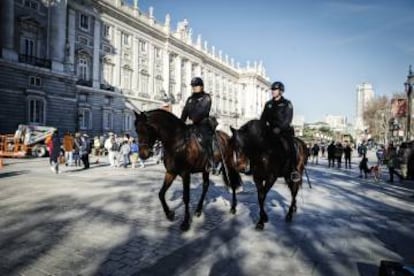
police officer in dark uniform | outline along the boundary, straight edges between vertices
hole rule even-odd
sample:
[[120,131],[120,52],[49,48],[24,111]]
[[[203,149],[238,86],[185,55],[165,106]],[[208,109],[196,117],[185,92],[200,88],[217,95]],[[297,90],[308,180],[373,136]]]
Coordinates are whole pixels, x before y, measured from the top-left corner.
[[209,94],[204,92],[204,87],[203,80],[199,77],[194,77],[191,81],[192,90],[192,94],[187,100],[181,115],[181,119],[186,123],[187,118],[190,119],[197,130],[202,136],[202,140],[203,148],[205,149],[208,156],[209,165],[211,169],[213,166],[212,138],[214,134],[214,131],[217,125],[215,119],[209,117],[211,106],[211,98]]
[[280,82],[275,82],[271,84],[272,95],[272,99],[266,103],[260,119],[262,121],[269,127],[274,135],[280,135],[288,144],[284,146],[289,152],[289,160],[291,175],[291,180],[296,182],[300,180],[300,176],[296,169],[296,152],[294,144],[294,132],[293,128],[291,124],[293,117],[293,107],[290,101],[286,99],[282,95],[284,91],[284,84]]

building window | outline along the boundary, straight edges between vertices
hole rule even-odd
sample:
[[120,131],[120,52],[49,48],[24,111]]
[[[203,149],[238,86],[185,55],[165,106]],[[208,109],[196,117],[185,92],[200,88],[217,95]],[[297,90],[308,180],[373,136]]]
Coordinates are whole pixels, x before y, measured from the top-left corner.
[[125,89],[130,90],[131,88],[131,82],[132,72],[131,70],[127,68],[123,68],[122,71],[122,88]]
[[112,84],[113,72],[113,65],[108,63],[104,63],[103,66],[103,83],[108,84]]
[[24,38],[23,47],[23,54],[26,56],[32,57],[35,56],[35,50],[34,46],[35,44],[33,40],[28,38]]
[[128,131],[132,130],[132,124],[133,120],[132,115],[128,113],[124,115],[124,123],[123,127],[124,131]]
[[79,128],[82,130],[88,130],[92,128],[92,115],[91,110],[86,108],[82,108],[79,112]]
[[88,59],[85,57],[80,57],[78,63],[78,77],[79,79],[88,81],[89,79],[89,70]]
[[125,33],[122,33],[122,42],[124,46],[130,46],[130,35]]
[[150,91],[148,91],[148,86],[149,76],[144,74],[141,74],[140,77],[140,92],[146,94]]
[[113,52],[112,51],[111,47],[107,46],[103,46],[103,48],[104,52],[109,53]]
[[34,10],[38,10],[39,5],[37,1],[31,0],[25,0],[24,5],[26,7],[30,8]]
[[110,25],[104,24],[103,30],[103,34],[104,38],[109,39],[111,38],[111,33],[112,29]]
[[41,79],[40,77],[30,76],[29,79],[29,85],[31,86],[40,87],[41,85]]
[[156,58],[160,58],[161,56],[161,49],[157,47],[155,47],[154,50],[155,52],[155,56]]
[[80,14],[80,28],[86,31],[90,30],[89,29],[89,16],[82,14]]
[[146,52],[147,45],[145,41],[140,40],[139,43],[139,47],[140,51],[145,52]]
[[113,113],[110,111],[104,111],[103,116],[103,129],[106,130],[112,130],[113,126]]
[[28,123],[33,124],[44,125],[45,123],[45,101],[43,98],[33,97],[29,97],[28,100],[28,107],[27,105],[28,111]]

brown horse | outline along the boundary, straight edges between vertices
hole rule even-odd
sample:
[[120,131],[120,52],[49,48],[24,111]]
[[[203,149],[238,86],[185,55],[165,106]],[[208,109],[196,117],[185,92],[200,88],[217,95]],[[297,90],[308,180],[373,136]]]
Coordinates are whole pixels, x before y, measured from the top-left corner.
[[230,146],[234,156],[234,163],[237,170],[241,171],[245,170],[249,166],[257,189],[260,208],[260,218],[256,225],[257,229],[262,230],[264,227],[264,223],[268,222],[268,217],[265,211],[264,206],[265,199],[267,194],[274,184],[278,177],[283,177],[288,185],[292,196],[292,200],[286,217],[286,221],[291,222],[294,211],[296,213],[296,196],[302,184],[302,178],[308,158],[306,144],[301,140],[295,137],[295,143],[298,153],[296,169],[301,175],[300,181],[294,183],[290,178],[290,173],[288,161],[289,153],[286,149],[285,142],[281,136],[275,138],[261,120],[251,120],[244,125],[238,130],[232,129],[233,135],[230,142]]
[[[175,213],[169,207],[165,199],[165,194],[177,176],[181,176],[183,184],[183,201],[185,205],[185,216],[180,228],[184,231],[188,230],[190,226],[189,204],[190,196],[190,174],[195,173],[202,173],[203,179],[203,190],[195,212],[195,216],[200,216],[205,196],[209,186],[209,172],[207,169],[208,158],[205,150],[203,150],[192,127],[187,125],[173,114],[164,110],[158,109],[140,113],[135,113],[136,117],[135,125],[138,136],[139,150],[139,157],[145,160],[151,156],[151,151],[156,140],[161,140],[164,152],[164,164],[166,171],[163,185],[159,193],[159,197],[167,219],[174,220]],[[216,162],[222,161],[225,166],[222,174],[225,185],[232,187],[233,199],[231,209],[232,214],[236,212],[236,190],[241,184],[241,178],[239,174],[232,165],[231,151],[229,151],[228,144],[230,137],[223,132],[216,131],[217,150],[214,151],[214,158]]]

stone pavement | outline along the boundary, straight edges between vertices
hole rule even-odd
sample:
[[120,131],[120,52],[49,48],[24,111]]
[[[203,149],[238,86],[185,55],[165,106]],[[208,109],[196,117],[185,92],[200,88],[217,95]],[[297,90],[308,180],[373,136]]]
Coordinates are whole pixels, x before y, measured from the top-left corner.
[[[238,195],[238,212],[235,216],[229,213],[231,196],[223,185],[220,177],[214,176],[207,196],[203,215],[199,218],[193,217],[191,230],[183,234],[179,228],[183,213],[181,180],[177,179],[167,194],[168,203],[176,212],[176,221],[168,222],[163,213],[158,197],[164,170],[162,165],[150,165],[143,169],[110,168],[105,164],[92,166],[89,171],[63,167],[60,175],[54,175],[48,167],[47,159],[25,159],[21,160],[6,160],[6,165],[0,172],[0,275],[376,275],[380,260],[384,259],[414,263],[414,198],[414,185],[410,183],[391,184],[358,178],[356,159],[353,170],[337,169],[327,169],[326,160],[321,160],[320,165],[309,165],[308,170],[313,186],[311,190],[305,182],[298,196],[298,211],[289,225],[283,221],[290,202],[290,193],[282,181],[278,181],[267,197],[266,204],[269,220],[262,232],[253,229],[258,218],[257,194],[250,177],[244,176],[244,188]],[[192,180],[191,195],[191,205],[193,211],[201,192],[201,176],[195,175]]]

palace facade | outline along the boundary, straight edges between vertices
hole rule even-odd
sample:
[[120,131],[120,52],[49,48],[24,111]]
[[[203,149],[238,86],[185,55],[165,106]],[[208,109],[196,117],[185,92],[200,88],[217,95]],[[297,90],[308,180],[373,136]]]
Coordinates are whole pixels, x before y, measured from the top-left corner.
[[141,11],[136,0],[131,7],[119,0],[1,0],[0,74],[0,133],[13,133],[19,124],[34,124],[58,127],[62,132],[82,131],[96,136],[109,131],[134,134],[134,110],[147,110],[162,107],[167,108],[179,116],[186,99],[191,93],[190,81],[193,76],[203,77],[206,92],[210,93],[213,101],[212,112],[224,129],[231,125],[237,127],[250,119],[258,117],[269,94],[269,79],[261,62],[248,62],[243,66],[204,41],[199,34],[194,40],[188,21],[184,19],[173,28],[169,14],[161,23],[154,16],[152,7],[147,12]]

